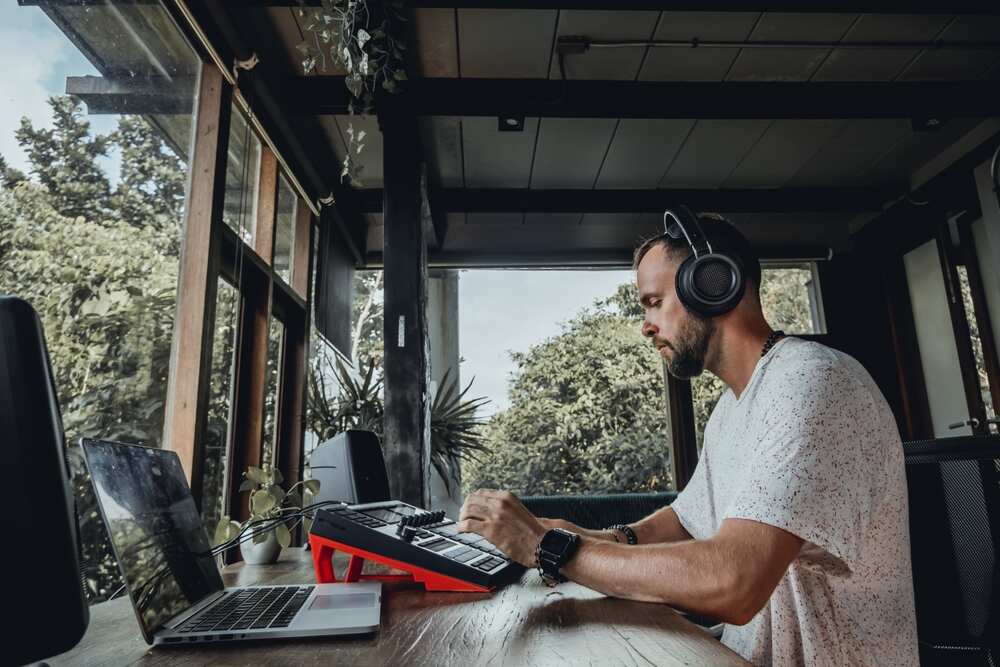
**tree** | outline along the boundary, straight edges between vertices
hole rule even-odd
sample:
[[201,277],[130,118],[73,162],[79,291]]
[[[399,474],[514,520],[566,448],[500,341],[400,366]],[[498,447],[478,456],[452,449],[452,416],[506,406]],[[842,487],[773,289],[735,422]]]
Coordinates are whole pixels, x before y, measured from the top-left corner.
[[463,478],[467,490],[482,487],[508,488],[522,494],[559,494],[665,490],[671,487],[669,441],[661,360],[640,334],[634,285],[623,285],[611,298],[596,303],[565,325],[563,332],[536,345],[524,353],[511,354],[517,366],[510,384],[511,407],[493,416],[483,431],[491,453],[480,461],[463,464]]
[[[69,444],[84,436],[156,445],[161,437],[178,270],[178,251],[185,172],[183,162],[172,155],[142,118],[123,116],[115,133],[92,136],[76,102],[66,96],[49,100],[54,122],[52,129],[37,129],[25,118],[15,135],[30,160],[32,180],[0,163],[4,176],[0,189],[0,291],[25,298],[35,307],[43,323]],[[79,514],[87,589],[92,601],[103,599],[118,589],[121,579],[77,448],[70,449]],[[113,144],[122,151],[122,178],[114,190],[97,161]]]
[[50,98],[48,102],[53,114],[54,129],[36,129],[28,118],[22,118],[20,127],[15,134],[18,142],[25,151],[32,166],[31,172],[47,190],[51,200],[52,207],[62,215],[72,218],[81,217],[93,221],[102,220],[110,207],[110,187],[108,179],[98,164],[97,159],[106,155],[113,138],[106,136],[91,136],[88,123],[81,119],[78,103],[69,96]]
[[20,171],[9,166],[2,154],[0,154],[0,186],[8,188],[12,188],[20,182],[26,180],[27,177]]

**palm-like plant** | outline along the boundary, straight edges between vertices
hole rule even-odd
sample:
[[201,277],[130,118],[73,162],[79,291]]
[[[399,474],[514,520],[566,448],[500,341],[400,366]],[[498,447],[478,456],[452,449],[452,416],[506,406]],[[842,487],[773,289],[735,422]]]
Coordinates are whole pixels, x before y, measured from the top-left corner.
[[488,451],[479,427],[484,423],[475,416],[478,408],[488,403],[489,399],[482,397],[463,400],[472,385],[474,377],[462,391],[448,368],[442,379],[431,408],[431,462],[443,480],[449,493],[451,492],[451,480],[458,469],[461,460],[476,460],[479,455]]
[[[310,429],[323,440],[350,429],[372,430],[382,440],[384,407],[381,394],[383,381],[374,361],[369,361],[361,375],[353,375],[338,357],[324,354],[310,372],[310,408],[308,418]],[[490,401],[484,397],[469,399],[464,398],[472,386],[471,380],[462,391],[448,368],[442,379],[431,408],[431,462],[445,483],[447,490],[451,493],[451,482],[462,460],[477,459],[480,454],[488,451],[480,431],[483,421],[476,417],[476,410]]]

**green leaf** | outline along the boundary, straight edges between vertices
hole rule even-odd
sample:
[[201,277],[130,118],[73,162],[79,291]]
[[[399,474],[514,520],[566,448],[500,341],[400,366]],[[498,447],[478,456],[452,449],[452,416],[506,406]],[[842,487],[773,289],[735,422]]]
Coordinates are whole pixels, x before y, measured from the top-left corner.
[[268,535],[270,531],[265,530],[257,533],[253,535],[252,541],[254,544],[258,544],[262,543],[266,540]]
[[250,479],[245,479],[241,484],[239,488],[239,492],[244,492],[249,491],[257,487],[257,483]]
[[256,492],[252,497],[251,502],[251,507],[253,514],[258,516],[263,515],[272,510],[276,505],[275,498],[266,490]]
[[313,495],[317,495],[320,490],[321,484],[320,480],[313,479],[309,479],[304,481],[303,485],[308,492]]
[[260,484],[265,484],[265,475],[264,471],[260,468],[255,466],[250,466],[247,470],[245,475],[247,479],[251,480]]
[[273,468],[274,484],[279,484],[283,483],[284,479],[282,473],[278,468]]
[[282,548],[286,548],[290,546],[291,540],[290,531],[284,523],[280,523],[276,526],[275,531],[276,537],[278,542]]

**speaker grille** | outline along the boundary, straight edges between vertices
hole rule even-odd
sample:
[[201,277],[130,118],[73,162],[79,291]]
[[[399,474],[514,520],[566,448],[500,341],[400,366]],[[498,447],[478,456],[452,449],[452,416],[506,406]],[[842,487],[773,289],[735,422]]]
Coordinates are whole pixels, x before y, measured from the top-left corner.
[[718,299],[724,297],[732,287],[732,270],[725,262],[710,260],[698,266],[693,277],[694,286],[701,295],[710,299]]

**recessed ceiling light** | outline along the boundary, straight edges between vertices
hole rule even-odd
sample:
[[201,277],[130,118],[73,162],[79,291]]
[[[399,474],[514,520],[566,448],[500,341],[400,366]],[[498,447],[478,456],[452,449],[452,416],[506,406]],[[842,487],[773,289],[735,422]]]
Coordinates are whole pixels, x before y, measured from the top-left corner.
[[505,132],[520,132],[524,130],[524,116],[498,116],[498,131]]

